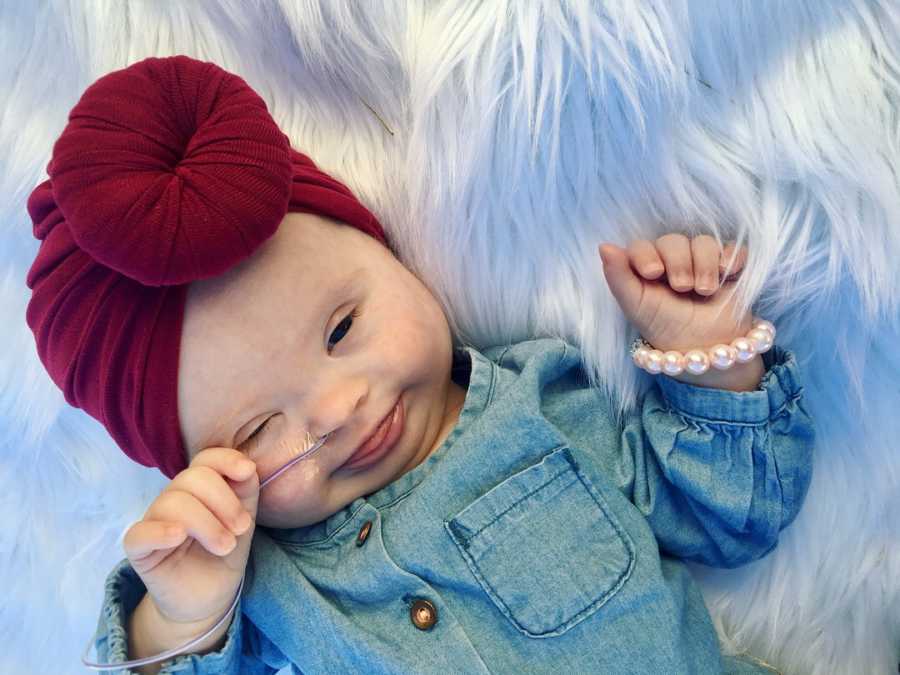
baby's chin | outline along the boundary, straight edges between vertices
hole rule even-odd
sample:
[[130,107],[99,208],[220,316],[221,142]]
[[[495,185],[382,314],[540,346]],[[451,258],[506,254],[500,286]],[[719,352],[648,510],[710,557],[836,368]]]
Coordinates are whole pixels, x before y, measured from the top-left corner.
[[309,526],[325,520],[342,509],[346,504],[332,508],[319,510],[314,512],[306,511],[297,512],[286,510],[275,512],[261,510],[257,515],[257,524],[270,529],[291,529]]
[[328,518],[328,517],[316,519],[292,518],[288,516],[271,517],[271,516],[258,514],[257,521],[258,525],[268,529],[293,529],[307,526]]

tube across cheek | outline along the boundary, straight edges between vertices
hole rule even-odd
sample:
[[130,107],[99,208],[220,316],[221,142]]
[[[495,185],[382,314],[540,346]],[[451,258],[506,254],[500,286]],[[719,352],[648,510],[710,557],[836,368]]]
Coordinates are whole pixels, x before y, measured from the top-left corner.
[[270,482],[276,480],[289,473],[309,473],[315,464],[314,473],[318,473],[318,464],[312,461],[314,457],[322,447],[326,439],[314,439],[310,433],[304,430],[303,432],[273,444],[267,451],[264,447],[260,458],[253,460],[257,463],[261,478],[261,487],[267,487]]

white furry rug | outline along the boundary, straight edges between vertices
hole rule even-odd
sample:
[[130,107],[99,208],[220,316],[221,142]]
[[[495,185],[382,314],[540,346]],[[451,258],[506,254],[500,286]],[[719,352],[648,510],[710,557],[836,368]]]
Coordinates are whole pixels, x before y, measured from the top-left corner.
[[399,243],[399,255],[441,298],[459,335],[478,346],[555,333],[581,345],[593,376],[629,405],[651,381],[627,359],[630,332],[602,277],[596,245],[681,231],[743,240],[751,254],[738,292],[779,329],[778,342],[798,354],[806,379],[806,401],[820,428],[814,479],[805,507],[772,555],[733,571],[694,567],[723,640],[732,651],[748,650],[791,674],[894,674],[900,653],[900,266],[900,7],[895,0],[634,0],[382,2],[326,0],[163,2],[127,0],[9,1],[0,3],[0,182],[0,320],[5,328],[0,339],[0,506],[0,566],[6,590],[0,608],[0,672],[12,675],[85,673],[78,659],[96,627],[104,577],[123,555],[120,537],[162,489],[166,479],[127,460],[96,421],[67,405],[38,360],[24,313],[29,294],[24,278],[37,249],[25,205],[29,191],[43,179],[53,144],[84,89],[102,75],[152,55],[189,54],[237,73],[259,92],[291,142],[356,191]]

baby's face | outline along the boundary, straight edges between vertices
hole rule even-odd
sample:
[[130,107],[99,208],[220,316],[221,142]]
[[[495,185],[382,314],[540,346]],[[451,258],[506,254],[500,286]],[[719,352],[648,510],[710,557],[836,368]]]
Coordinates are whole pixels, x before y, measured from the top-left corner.
[[[249,258],[219,277],[192,283],[189,288],[179,357],[178,410],[189,463],[200,450],[212,446],[239,448],[255,461],[261,482],[308,445],[307,429],[314,438],[332,432],[324,447],[274,479],[261,491],[257,521],[264,526],[283,528],[298,527],[323,520],[358,497],[371,494],[419,464],[440,445],[453,426],[466,392],[451,380],[452,340],[444,311],[427,287],[374,238],[349,226],[310,214],[289,212],[274,235]],[[398,441],[384,457],[368,467],[351,468],[343,465],[399,399],[405,420]]]

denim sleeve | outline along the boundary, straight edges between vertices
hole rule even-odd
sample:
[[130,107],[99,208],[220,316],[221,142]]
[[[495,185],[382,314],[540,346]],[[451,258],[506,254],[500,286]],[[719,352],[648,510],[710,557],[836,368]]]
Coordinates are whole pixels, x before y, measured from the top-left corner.
[[802,401],[803,388],[795,355],[776,346],[762,355],[766,371],[756,391],[738,392],[695,386],[659,374],[639,409],[626,418],[621,437],[624,451],[632,456],[634,475],[632,502],[645,514],[664,553],[715,567],[735,567],[762,557],[776,546],[779,532],[794,520],[803,502],[811,480],[815,429]]
[[[271,675],[289,665],[287,658],[249,622],[244,620],[241,613],[242,600],[239,600],[222,649],[205,655],[181,654],[161,663],[160,675],[180,674],[213,675]],[[123,559],[106,578],[105,595],[94,643],[98,663],[118,663],[129,660],[128,653],[127,620],[146,592],[146,587],[131,566],[127,559]],[[137,670],[121,669],[119,673],[136,674]]]

